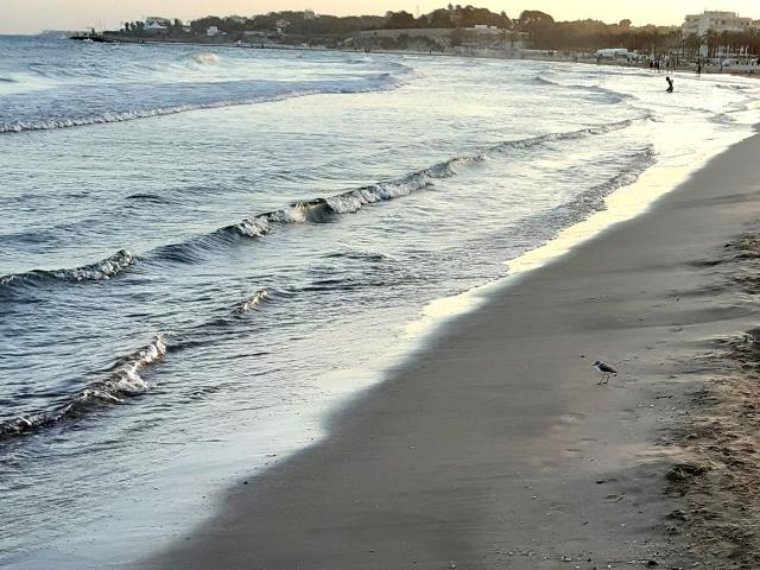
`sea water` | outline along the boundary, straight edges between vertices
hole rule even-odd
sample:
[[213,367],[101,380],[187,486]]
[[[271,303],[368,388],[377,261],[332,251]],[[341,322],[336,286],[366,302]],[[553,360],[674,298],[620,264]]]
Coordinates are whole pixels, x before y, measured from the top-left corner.
[[408,333],[432,301],[469,291],[508,276],[510,263],[607,207],[605,198],[619,191],[637,192],[642,180],[668,191],[675,183],[672,172],[691,173],[720,151],[754,133],[760,84],[746,78],[675,73],[676,93],[667,94],[664,75],[638,69],[528,61],[335,52],[148,45],[108,45],[35,38],[0,38],[0,493],[0,563],[15,568],[127,568],[142,556],[184,536],[213,512],[222,491],[323,437],[329,412],[380,377],[376,372],[408,342]]

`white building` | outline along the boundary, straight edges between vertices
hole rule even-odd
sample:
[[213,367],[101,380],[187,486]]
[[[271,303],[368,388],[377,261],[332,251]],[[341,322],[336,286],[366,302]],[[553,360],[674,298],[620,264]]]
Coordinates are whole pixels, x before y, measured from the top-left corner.
[[749,29],[753,26],[753,19],[738,16],[735,12],[715,11],[706,11],[702,14],[698,15],[687,15],[682,26],[682,30],[685,37],[693,34],[703,37],[709,29],[719,33],[725,31],[745,31]]
[[291,25],[290,21],[283,19],[281,19],[276,22],[276,31],[278,35],[282,35],[284,34],[286,29]]
[[208,26],[206,31],[206,35],[209,37],[214,37],[220,34],[220,32],[218,26]]
[[144,26],[143,30],[147,32],[163,32],[168,30],[171,25],[171,21],[167,18],[155,17],[147,17],[144,22]]
[[501,30],[496,26],[477,24],[472,27],[468,29],[478,34],[500,34]]

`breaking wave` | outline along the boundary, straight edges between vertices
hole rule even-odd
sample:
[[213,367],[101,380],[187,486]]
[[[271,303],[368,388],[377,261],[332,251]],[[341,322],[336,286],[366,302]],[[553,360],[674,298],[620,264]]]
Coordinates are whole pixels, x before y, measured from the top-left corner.
[[232,311],[233,315],[241,316],[250,311],[255,309],[268,299],[270,298],[270,294],[265,288],[256,292],[255,294],[235,305]]
[[148,86],[136,83],[90,87],[87,96],[90,106],[84,114],[81,109],[82,89],[71,88],[52,89],[45,93],[36,92],[31,105],[27,94],[13,94],[2,97],[0,108],[0,133],[15,133],[111,123],[175,114],[190,111],[271,102],[320,94],[353,94],[394,90],[405,82],[404,72],[396,75],[382,73],[349,80],[288,82],[282,81],[235,81],[186,84],[156,84]]
[[206,65],[219,63],[220,57],[216,54],[212,52],[200,52],[192,55],[192,59],[199,64]]
[[578,139],[607,133],[627,128],[634,124],[630,119],[619,122],[562,133],[552,133],[531,138],[504,142],[493,146],[477,154],[460,156],[412,173],[401,178],[358,188],[333,196],[292,203],[289,207],[247,218],[238,223],[222,228],[219,232],[236,234],[244,237],[259,238],[270,233],[276,224],[317,223],[329,221],[333,216],[354,213],[367,205],[404,196],[433,185],[436,180],[449,178],[455,175],[459,169],[481,161],[492,155],[544,145],[558,141]]
[[110,373],[106,378],[93,382],[77,393],[52,409],[27,413],[13,419],[0,423],[0,440],[23,435],[37,429],[54,425],[64,420],[77,417],[89,411],[105,406],[124,403],[126,398],[146,392],[150,387],[140,375],[141,372],[161,361],[168,350],[163,339],[159,336],[146,347],[118,360],[111,368]]
[[596,85],[570,84],[564,84],[556,82],[541,75],[537,75],[533,80],[537,83],[556,88],[580,91],[592,95],[598,95],[603,97],[603,102],[614,104],[620,103],[626,100],[636,99],[634,95],[622,93]]
[[107,280],[121,273],[136,262],[137,257],[127,250],[120,250],[114,255],[95,263],[71,269],[47,270],[35,270],[25,273],[0,276],[0,286],[14,285],[19,283],[32,284],[52,280],[72,282]]
[[147,346],[119,359],[105,371],[105,377],[90,384],[74,394],[62,397],[57,404],[53,403],[50,410],[39,410],[21,414],[17,417],[0,422],[0,441],[11,438],[26,435],[40,429],[52,427],[66,420],[74,419],[107,406],[123,404],[131,397],[137,396],[149,391],[151,386],[140,374],[160,362],[169,351],[174,353],[200,346],[207,347],[214,342],[214,335],[218,335],[220,329],[227,329],[233,326],[237,319],[268,301],[278,298],[286,299],[294,294],[284,291],[271,291],[263,288],[235,305],[227,317],[218,318],[172,334],[172,346],[168,347],[163,336],[159,335]]

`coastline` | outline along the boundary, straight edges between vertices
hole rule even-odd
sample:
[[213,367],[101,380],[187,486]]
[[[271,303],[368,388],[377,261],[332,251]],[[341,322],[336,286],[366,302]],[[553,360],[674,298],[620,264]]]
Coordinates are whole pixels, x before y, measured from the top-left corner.
[[[143,568],[204,568],[212,566],[266,568],[433,568],[566,567],[569,561],[581,568],[641,562],[683,564],[689,546],[676,536],[669,536],[666,515],[678,509],[679,497],[664,495],[667,473],[685,452],[681,445],[662,445],[663,430],[672,430],[689,408],[688,394],[705,381],[703,377],[686,374],[697,346],[751,328],[756,309],[729,290],[714,294],[715,267],[704,262],[745,231],[758,190],[752,171],[759,137],[752,137],[723,154],[640,217],[614,227],[548,265],[526,275],[519,283],[496,293],[478,310],[450,324],[426,349],[333,417],[328,439],[232,489],[217,516],[163,554],[144,562]],[[597,387],[591,365],[596,358],[607,360],[622,372],[608,387]]]
[[[385,55],[427,57],[474,58],[522,61],[541,61],[560,63],[609,66],[652,71],[645,63],[635,64],[614,60],[600,60],[583,52],[561,52],[557,50],[532,50],[500,51],[485,49],[477,49],[442,51],[431,51],[382,49],[370,51],[371,55]],[[131,45],[160,45],[193,46],[205,48],[226,48],[260,50],[278,50],[292,52],[319,52],[364,54],[363,50],[343,48],[332,48],[325,46],[310,46],[268,43],[256,44],[239,44],[231,42],[207,41],[188,41],[184,38],[175,40],[148,38],[133,38],[109,36],[108,43]],[[751,78],[760,77],[760,66],[756,69],[734,69],[727,67],[721,69],[716,66],[705,66],[701,73],[705,75],[734,75]],[[696,68],[690,66],[667,70],[657,70],[657,73],[692,74],[696,73]]]

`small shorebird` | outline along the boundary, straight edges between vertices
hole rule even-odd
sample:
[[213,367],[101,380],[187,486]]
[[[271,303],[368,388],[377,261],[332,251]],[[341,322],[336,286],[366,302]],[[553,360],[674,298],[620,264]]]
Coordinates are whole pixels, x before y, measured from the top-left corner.
[[609,379],[610,375],[617,376],[618,372],[610,366],[603,362],[598,359],[593,365],[594,368],[601,373],[602,377],[598,383],[598,385],[607,384]]

